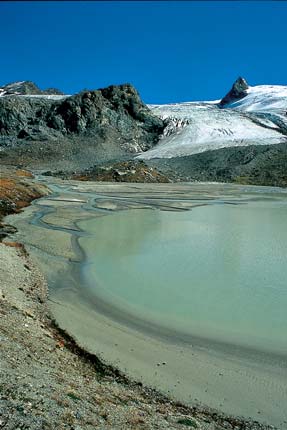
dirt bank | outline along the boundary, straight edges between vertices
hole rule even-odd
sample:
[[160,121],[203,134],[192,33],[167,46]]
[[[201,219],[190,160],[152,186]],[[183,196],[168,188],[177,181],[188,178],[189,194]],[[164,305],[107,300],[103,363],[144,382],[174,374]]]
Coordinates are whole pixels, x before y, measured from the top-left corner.
[[48,194],[49,190],[44,186],[33,181],[33,176],[29,171],[17,169],[13,167],[9,168],[1,165],[0,170],[0,242],[8,234],[16,230],[11,226],[4,223],[3,220],[4,216],[21,211],[24,207],[28,206],[32,200],[36,199]]

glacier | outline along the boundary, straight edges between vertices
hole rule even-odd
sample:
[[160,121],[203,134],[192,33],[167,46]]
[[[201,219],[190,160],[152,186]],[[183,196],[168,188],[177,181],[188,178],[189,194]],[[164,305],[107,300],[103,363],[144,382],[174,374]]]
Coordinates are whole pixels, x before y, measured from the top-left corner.
[[287,86],[273,85],[262,85],[258,86],[250,87],[246,90],[247,94],[244,98],[229,104],[226,107],[246,112],[276,112],[280,114],[286,114],[287,108]]
[[153,112],[169,122],[157,145],[148,151],[136,156],[140,159],[169,158],[191,155],[207,151],[228,147],[255,145],[267,145],[287,142],[287,86],[261,85],[247,88],[245,96],[221,107],[219,100],[207,102],[189,102],[160,105],[148,105]]

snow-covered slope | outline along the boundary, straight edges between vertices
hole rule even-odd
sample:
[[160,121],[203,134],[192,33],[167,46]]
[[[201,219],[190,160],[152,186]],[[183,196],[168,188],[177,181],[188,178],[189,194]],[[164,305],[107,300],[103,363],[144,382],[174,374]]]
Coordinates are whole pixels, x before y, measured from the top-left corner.
[[258,86],[249,87],[246,91],[247,95],[241,99],[227,105],[225,105],[225,108],[230,108],[242,111],[251,112],[257,112],[261,111],[268,112],[276,112],[286,114],[287,110],[287,86],[281,86],[262,85]]
[[248,87],[245,96],[226,105],[222,108],[218,102],[192,102],[164,105],[150,105],[153,112],[164,119],[169,119],[169,123],[159,143],[151,150],[139,155],[141,159],[160,158],[170,158],[195,154],[209,150],[213,150],[225,147],[255,145],[265,145],[287,142],[287,87],[281,86],[271,86]]

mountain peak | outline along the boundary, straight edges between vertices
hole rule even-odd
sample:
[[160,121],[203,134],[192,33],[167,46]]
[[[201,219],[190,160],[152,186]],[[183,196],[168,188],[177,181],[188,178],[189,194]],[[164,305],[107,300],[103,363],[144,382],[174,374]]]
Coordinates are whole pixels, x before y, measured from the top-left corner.
[[64,95],[64,93],[58,90],[53,88],[49,88],[45,90],[41,90],[34,82],[30,81],[18,81],[10,83],[9,83],[5,85],[0,88],[0,96],[19,95],[52,95],[50,94],[57,95]]
[[244,77],[239,76],[235,82],[234,83],[232,88],[237,88],[239,90],[246,89],[244,90],[248,89],[249,86],[247,82]]
[[240,99],[246,96],[247,94],[247,90],[249,86],[246,80],[242,77],[238,77],[236,81],[233,84],[231,89],[222,99],[220,103],[221,106],[223,106],[230,103]]

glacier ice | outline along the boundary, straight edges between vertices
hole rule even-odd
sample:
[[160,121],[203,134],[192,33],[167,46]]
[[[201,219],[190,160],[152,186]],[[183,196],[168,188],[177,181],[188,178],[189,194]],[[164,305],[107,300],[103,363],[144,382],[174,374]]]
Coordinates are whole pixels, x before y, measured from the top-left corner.
[[242,111],[249,112],[270,112],[270,111],[279,113],[286,114],[287,108],[287,86],[271,85],[262,85],[258,86],[250,87],[246,90],[248,95],[239,100],[229,104],[224,107],[226,107]]
[[233,146],[262,145],[287,142],[287,86],[264,86],[249,87],[245,97],[221,108],[218,101],[208,102],[190,102],[161,105],[149,105],[154,113],[169,121],[165,131],[158,144],[150,150],[137,156],[142,159],[159,158],[169,158],[190,155],[210,150]]

